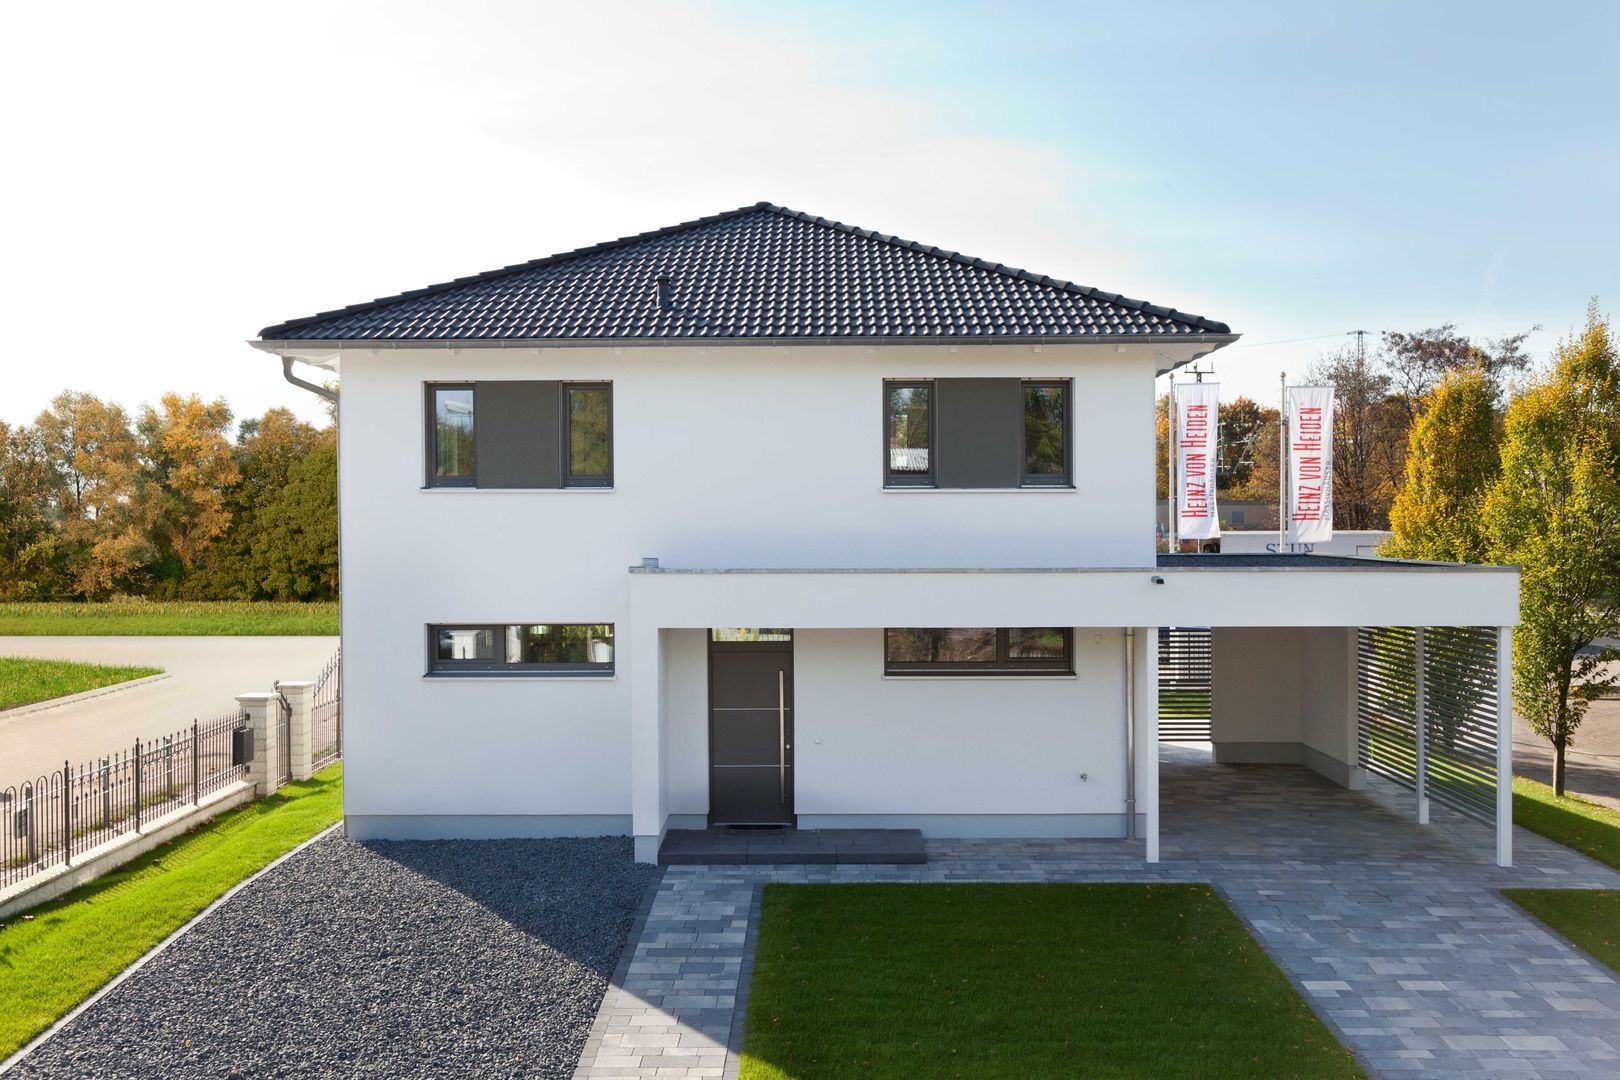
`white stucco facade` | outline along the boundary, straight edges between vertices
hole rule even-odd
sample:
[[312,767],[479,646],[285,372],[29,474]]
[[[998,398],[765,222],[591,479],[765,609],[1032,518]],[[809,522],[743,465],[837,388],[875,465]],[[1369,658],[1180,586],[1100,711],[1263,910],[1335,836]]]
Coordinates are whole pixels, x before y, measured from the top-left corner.
[[[1007,835],[1124,836],[1130,786],[1148,858],[1157,858],[1156,628],[1168,625],[1218,626],[1216,739],[1235,760],[1302,761],[1344,783],[1355,783],[1353,628],[1360,625],[1510,625],[1517,621],[1517,575],[1495,568],[1156,566],[1153,520],[1153,378],[1208,347],[1187,345],[468,347],[347,348],[303,355],[340,368],[346,822],[356,837],[428,837],[634,834],[639,858],[653,858],[668,828],[703,825],[709,810],[709,627],[777,626],[794,630],[794,810],[800,827],[907,826],[938,836]],[[985,376],[1061,379],[1072,385],[1073,487],[1003,490],[887,490],[882,483],[883,380]],[[491,490],[425,487],[424,393],[431,383],[525,379],[611,383],[614,485],[607,489]],[[603,623],[615,626],[615,669],[610,677],[430,676],[427,627],[479,623]],[[1060,676],[885,677],[882,628],[892,627],[1071,627],[1074,673]],[[1126,628],[1133,628],[1134,738],[1127,739]],[[1232,657],[1248,651],[1270,658],[1260,667]]]

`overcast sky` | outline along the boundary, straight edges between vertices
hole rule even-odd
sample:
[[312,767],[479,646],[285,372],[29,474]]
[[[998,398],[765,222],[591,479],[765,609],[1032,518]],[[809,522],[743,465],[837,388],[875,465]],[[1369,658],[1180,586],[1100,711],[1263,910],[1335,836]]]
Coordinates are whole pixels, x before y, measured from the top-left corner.
[[28,421],[62,388],[88,389],[135,407],[169,389],[226,397],[240,417],[282,403],[318,420],[319,401],[281,382],[278,362],[243,343],[270,323],[763,200],[1226,320],[1246,337],[1216,358],[1224,393],[1274,394],[1278,370],[1298,371],[1351,330],[1415,329],[1450,320],[1482,338],[1543,324],[1530,345],[1541,356],[1581,319],[1589,295],[1620,304],[1620,4],[1143,4],[341,3],[253,4],[7,4],[0,18],[0,144],[5,154],[0,272],[7,336],[0,420]]

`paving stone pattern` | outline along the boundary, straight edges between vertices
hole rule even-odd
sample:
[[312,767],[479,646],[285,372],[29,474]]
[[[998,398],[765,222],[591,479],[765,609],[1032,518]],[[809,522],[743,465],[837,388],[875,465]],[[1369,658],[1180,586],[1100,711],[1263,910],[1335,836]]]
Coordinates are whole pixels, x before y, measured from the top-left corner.
[[1616,888],[1620,874],[1523,830],[1515,831],[1515,868],[1493,866],[1493,829],[1435,808],[1433,825],[1413,824],[1396,789],[1351,793],[1302,768],[1286,766],[1215,767],[1199,756],[1168,748],[1161,772],[1163,862],[1146,865],[1139,845],[1097,840],[930,840],[927,865],[668,866],[629,961],[606,994],[575,1077],[735,1077],[757,894],[763,883],[900,881],[1211,882],[1220,890],[1323,1019],[1374,1077],[1620,1078],[1620,981],[1497,894],[1504,887]]

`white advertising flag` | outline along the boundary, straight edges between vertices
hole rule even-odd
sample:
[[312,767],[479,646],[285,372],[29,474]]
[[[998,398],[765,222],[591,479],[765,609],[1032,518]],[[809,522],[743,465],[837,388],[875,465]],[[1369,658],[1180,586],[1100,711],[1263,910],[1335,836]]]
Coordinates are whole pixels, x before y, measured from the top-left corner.
[[1194,383],[1177,386],[1175,390],[1177,433],[1176,441],[1178,534],[1181,539],[1213,539],[1221,536],[1216,501],[1216,470],[1218,430],[1218,383]]
[[1333,388],[1329,386],[1289,387],[1287,393],[1288,415],[1288,504],[1287,539],[1290,545],[1331,541],[1333,534],[1332,488],[1333,416]]

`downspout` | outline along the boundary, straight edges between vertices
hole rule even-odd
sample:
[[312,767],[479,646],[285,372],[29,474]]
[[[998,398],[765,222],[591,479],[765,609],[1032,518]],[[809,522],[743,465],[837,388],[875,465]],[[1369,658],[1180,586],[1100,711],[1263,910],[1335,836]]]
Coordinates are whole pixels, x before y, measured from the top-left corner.
[[1134,664],[1135,627],[1125,627],[1124,632],[1125,660],[1125,695],[1126,795],[1125,799],[1126,819],[1126,839],[1133,842],[1136,838],[1136,796],[1135,733],[1136,695]]
[[314,393],[328,401],[335,403],[338,401],[338,394],[326,387],[302,379],[294,375],[292,369],[294,358],[287,356],[282,356],[282,362],[284,377],[291,384]]

